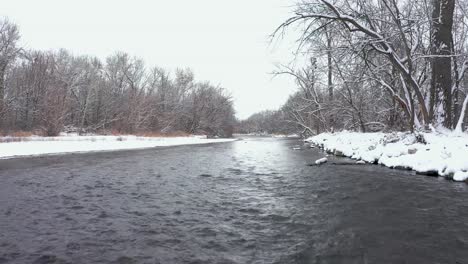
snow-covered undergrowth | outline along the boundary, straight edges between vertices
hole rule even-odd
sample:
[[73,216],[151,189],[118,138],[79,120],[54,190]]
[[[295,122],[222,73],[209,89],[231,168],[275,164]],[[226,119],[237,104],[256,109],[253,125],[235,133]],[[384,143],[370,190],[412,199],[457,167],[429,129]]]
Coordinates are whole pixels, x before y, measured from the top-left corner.
[[468,180],[468,134],[448,132],[442,133],[420,133],[416,134],[406,133],[364,133],[348,132],[347,131],[336,133],[325,133],[306,139],[306,141],[324,148],[328,152],[353,158],[371,163],[381,164],[388,167],[414,170],[423,174],[434,174],[451,178],[456,181],[464,181]]
[[[0,158],[10,158],[20,156],[29,156],[49,154],[55,154],[77,152],[109,151],[114,150],[137,149],[157,147],[183,145],[200,144],[226,142],[234,141],[236,139],[209,139],[204,136],[174,137],[148,137],[126,136],[88,136],[65,135],[56,137],[36,137],[36,136],[24,138],[17,142],[0,143]],[[1,141],[6,142],[16,140],[10,140],[3,136]]]

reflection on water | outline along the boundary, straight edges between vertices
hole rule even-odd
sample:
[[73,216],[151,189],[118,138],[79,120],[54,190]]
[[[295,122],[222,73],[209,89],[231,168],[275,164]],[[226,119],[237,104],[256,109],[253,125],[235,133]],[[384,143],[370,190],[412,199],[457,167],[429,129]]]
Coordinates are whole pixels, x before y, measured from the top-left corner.
[[293,150],[294,146],[301,143],[296,140],[261,138],[248,138],[232,143],[201,146],[188,146],[147,150],[0,161],[0,263],[463,263],[468,259],[468,192],[465,184],[456,184],[435,178],[416,176],[411,173],[392,170],[376,166],[305,166],[324,155],[313,149]]

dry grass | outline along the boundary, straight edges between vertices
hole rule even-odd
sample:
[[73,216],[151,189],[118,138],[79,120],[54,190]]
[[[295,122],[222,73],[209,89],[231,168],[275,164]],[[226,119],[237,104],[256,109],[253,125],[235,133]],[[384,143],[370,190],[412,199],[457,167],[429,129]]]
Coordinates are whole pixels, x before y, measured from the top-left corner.
[[[16,131],[9,133],[0,133],[0,143],[18,142],[31,141],[41,141],[45,140],[50,141],[56,140],[53,138],[48,137],[40,138],[31,138],[34,136],[44,136],[40,131],[29,132],[31,131]],[[156,132],[139,132],[134,135],[138,137],[161,138],[182,137],[187,137],[192,135],[181,131],[177,131],[175,132],[166,133]],[[105,133],[99,133],[96,135],[109,135],[116,136],[118,141],[123,141],[128,140],[124,137],[127,134],[121,134],[116,130],[112,130]],[[90,141],[95,141],[97,140],[91,137]]]
[[21,131],[5,132],[0,132],[0,137],[30,137],[35,135],[39,135],[42,133],[38,133],[40,134],[30,131],[23,131],[19,130]]
[[9,136],[14,137],[30,137],[36,135],[32,132],[26,131],[18,131],[14,132]]
[[[111,131],[106,133],[101,133],[104,135],[120,136],[122,135],[118,130],[112,129]],[[97,134],[102,134],[100,133],[99,133]]]
[[31,140],[29,138],[33,136],[38,135],[37,133],[34,133],[30,131],[13,131],[15,132],[1,133],[0,136],[0,143],[17,142],[27,141]]

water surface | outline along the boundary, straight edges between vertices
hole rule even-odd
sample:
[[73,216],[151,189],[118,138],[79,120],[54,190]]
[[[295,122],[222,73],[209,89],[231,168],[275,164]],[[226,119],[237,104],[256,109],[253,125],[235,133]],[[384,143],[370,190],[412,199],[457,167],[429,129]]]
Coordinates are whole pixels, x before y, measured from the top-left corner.
[[414,175],[410,172],[393,170],[373,165],[326,165],[318,167],[305,166],[325,155],[316,149],[292,150],[293,146],[303,144],[296,140],[261,138],[249,138],[238,142],[195,146],[185,146],[131,151],[55,156],[0,161],[0,263],[468,263],[468,189],[465,184],[446,181],[442,179]]

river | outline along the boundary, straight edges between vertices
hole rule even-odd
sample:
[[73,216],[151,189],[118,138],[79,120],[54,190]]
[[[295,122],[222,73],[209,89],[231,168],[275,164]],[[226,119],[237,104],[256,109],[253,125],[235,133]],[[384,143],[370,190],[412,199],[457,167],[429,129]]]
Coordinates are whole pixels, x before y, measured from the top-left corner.
[[185,146],[116,152],[108,152],[0,160],[0,263],[269,263],[468,263],[468,186],[463,183],[455,183],[438,178],[419,176],[411,172],[394,170],[375,165],[338,165],[306,166],[325,154],[316,149],[292,150],[294,146],[303,144],[299,140],[264,138],[246,138],[237,142],[192,146]]

